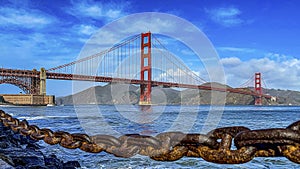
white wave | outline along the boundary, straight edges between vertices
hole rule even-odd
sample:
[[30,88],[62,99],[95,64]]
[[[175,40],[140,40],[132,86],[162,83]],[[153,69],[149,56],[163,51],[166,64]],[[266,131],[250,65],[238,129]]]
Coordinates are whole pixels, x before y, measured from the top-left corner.
[[28,117],[23,116],[18,118],[23,119],[25,119],[29,121],[32,120],[49,119],[52,118],[69,118],[73,116],[40,116],[32,117],[26,116]]

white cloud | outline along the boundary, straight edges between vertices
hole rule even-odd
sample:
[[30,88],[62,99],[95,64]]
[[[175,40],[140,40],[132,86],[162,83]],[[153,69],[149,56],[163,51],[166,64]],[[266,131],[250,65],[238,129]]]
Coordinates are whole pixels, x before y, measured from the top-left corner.
[[203,83],[206,82],[205,80],[201,79],[200,74],[200,72],[198,72],[190,70],[185,70],[177,68],[176,69],[170,68],[166,68],[166,70],[160,70],[157,72],[153,73],[153,75],[152,77],[154,81],[161,81],[174,83],[191,84],[198,85]]
[[195,53],[193,51],[185,49],[184,49],[180,51],[182,52],[181,53],[184,55],[195,55]]
[[30,9],[30,10],[15,8],[5,7],[1,7],[0,10],[0,25],[5,26],[15,25],[16,26],[28,28],[40,28],[55,22],[56,19],[38,10]]
[[[77,51],[70,47],[69,43],[66,44],[63,40],[59,39],[59,35],[44,34],[40,33],[20,34],[10,34],[0,33],[0,42],[6,42],[0,45],[1,56],[2,62],[6,67],[13,67],[25,69],[29,69],[38,68],[42,67],[49,68],[71,61],[70,58],[77,55]],[[12,56],[17,58],[18,62],[11,60]]]
[[129,6],[129,2],[123,3],[108,2],[100,1],[102,2],[96,1],[72,1],[72,5],[73,6],[68,9],[67,8],[68,13],[74,16],[79,18],[83,17],[84,18],[90,18],[98,20],[102,20],[106,22],[108,22],[114,20],[118,18],[126,15],[125,8]]
[[217,50],[221,51],[236,52],[244,52],[251,53],[256,51],[256,49],[247,48],[243,48],[231,47],[218,47]]
[[241,13],[242,13],[238,8],[232,7],[229,7],[225,8],[221,8],[207,9],[205,10],[206,12],[213,21],[217,23],[227,27],[236,26],[241,24],[244,22],[240,17]]
[[78,35],[87,35],[89,36],[93,34],[97,31],[98,28],[92,25],[90,25],[80,24],[82,25],[78,25],[74,26],[74,30],[80,34]]
[[227,58],[223,58],[219,61],[223,64],[223,66],[227,67],[228,66],[234,66],[238,65],[242,63],[240,59],[236,57],[231,57]]
[[278,62],[285,61],[291,59],[293,59],[293,57],[282,54],[270,52],[266,54],[266,57],[271,58],[269,59],[276,60]]
[[288,57],[284,55],[280,54],[283,58],[289,58],[287,59],[276,60],[278,59],[270,59],[274,56],[276,58],[279,54],[275,54],[271,55],[269,52],[264,58],[257,59],[253,59],[246,61],[242,61],[237,58],[233,57],[227,58],[223,58],[221,61],[224,65],[225,74],[227,78],[227,82],[234,87],[239,87],[240,84],[244,83],[248,79],[253,76],[255,72],[261,72],[264,80],[267,84],[269,88],[290,89],[295,90],[300,90],[300,60],[295,58]]
[[[147,18],[147,15],[144,17],[148,19],[137,18],[136,20],[133,16],[131,20],[125,23],[120,20],[117,24],[113,24],[108,26],[98,30],[101,30],[92,35],[92,36],[87,42],[85,47],[86,47],[84,51],[89,53],[84,54],[86,55],[91,55],[97,52],[105,50],[120,42],[129,35],[133,36],[139,34],[143,32],[151,31],[153,33],[158,32],[162,32],[165,30],[169,30],[178,29],[180,26],[176,24],[176,22],[171,21],[167,20],[163,20],[159,18]],[[170,45],[167,43],[172,43],[176,40],[168,39],[168,41],[163,41],[164,45]]]

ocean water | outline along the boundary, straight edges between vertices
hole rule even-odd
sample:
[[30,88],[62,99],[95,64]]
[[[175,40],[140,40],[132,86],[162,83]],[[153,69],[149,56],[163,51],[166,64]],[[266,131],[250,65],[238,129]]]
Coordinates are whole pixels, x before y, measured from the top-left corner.
[[[117,137],[126,134],[136,133],[155,136],[159,133],[169,131],[178,131],[194,133],[204,133],[216,127],[237,126],[244,126],[252,129],[275,128],[284,128],[290,124],[300,119],[300,107],[286,106],[227,106],[223,107],[197,106],[162,106],[142,107],[130,105],[79,105],[75,106],[34,107],[0,107],[4,111],[20,119],[27,119],[29,123],[37,125],[41,128],[49,128],[54,131],[66,131],[72,133],[86,133],[90,135],[101,134],[109,134]],[[298,164],[294,163],[283,157],[269,158],[258,157],[247,163],[232,165],[216,164],[207,162],[200,158],[192,158],[184,157],[177,161],[169,162],[165,162],[155,161],[145,156],[137,155],[131,158],[120,158],[104,152],[93,154],[84,152],[78,149],[74,150],[66,149],[57,145],[46,145],[42,140],[37,143],[42,146],[42,151],[47,154],[54,154],[65,161],[76,160],[80,162],[82,168],[300,168]]]

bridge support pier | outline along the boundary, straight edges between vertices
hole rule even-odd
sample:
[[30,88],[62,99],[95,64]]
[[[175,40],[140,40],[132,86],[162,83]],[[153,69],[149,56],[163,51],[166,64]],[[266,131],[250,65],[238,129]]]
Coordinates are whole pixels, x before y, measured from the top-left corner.
[[141,73],[140,75],[141,79],[143,82],[140,86],[140,99],[139,104],[142,105],[150,105],[151,103],[151,90],[152,86],[151,82],[152,78],[152,74],[151,67],[152,67],[151,60],[151,33],[149,32],[147,33],[142,33],[141,36]]
[[46,95],[46,78],[47,80],[46,72],[45,68],[41,68],[40,71],[40,93],[38,94],[42,95]]
[[262,88],[261,77],[261,73],[255,73],[255,80],[254,78],[255,82],[254,81],[255,85],[255,91],[258,95],[259,96],[255,96],[255,105],[262,105],[262,95],[263,93]]

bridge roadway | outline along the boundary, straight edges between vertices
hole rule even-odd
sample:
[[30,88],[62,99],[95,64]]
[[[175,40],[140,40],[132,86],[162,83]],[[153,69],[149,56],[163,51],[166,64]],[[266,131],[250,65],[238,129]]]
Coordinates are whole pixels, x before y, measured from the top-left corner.
[[[73,80],[84,81],[105,82],[110,83],[114,82],[117,83],[138,84],[146,84],[150,81],[144,80],[132,79],[120,78],[116,78],[100,76],[90,76],[86,75],[70,74],[60,73],[46,72],[47,79],[64,80]],[[226,88],[212,87],[214,86],[198,85],[184,84],[168,82],[151,81],[152,86],[174,87],[181,88],[188,88],[193,89],[208,90],[224,92],[238,93],[239,94],[250,95],[258,97],[261,97],[259,96],[269,99],[272,97],[269,95],[258,95],[260,94],[253,92],[255,91],[246,91],[242,89]],[[38,78],[40,77],[40,72],[35,70],[26,70],[8,69],[0,68],[0,76],[17,77]]]

